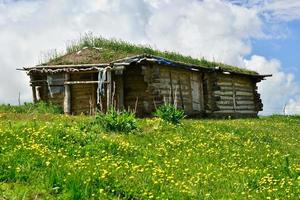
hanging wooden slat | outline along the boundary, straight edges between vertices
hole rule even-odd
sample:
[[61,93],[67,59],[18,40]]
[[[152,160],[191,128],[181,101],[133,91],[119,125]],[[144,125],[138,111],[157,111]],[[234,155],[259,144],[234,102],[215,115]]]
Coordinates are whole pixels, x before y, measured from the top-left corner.
[[112,103],[112,86],[111,79],[112,81],[111,73],[111,69],[107,69],[107,110],[111,107]]
[[[65,84],[64,88],[65,92],[64,99],[64,113],[66,114],[70,114],[71,112],[71,96],[70,85]],[[67,74],[66,72],[65,77],[65,81],[68,81],[70,78],[70,74]]]

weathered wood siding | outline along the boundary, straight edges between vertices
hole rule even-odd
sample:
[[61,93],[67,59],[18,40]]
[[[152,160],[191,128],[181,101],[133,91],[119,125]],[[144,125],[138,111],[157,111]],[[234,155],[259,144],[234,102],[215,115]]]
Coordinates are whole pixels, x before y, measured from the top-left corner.
[[48,102],[48,96],[47,79],[47,75],[39,73],[35,73],[30,75],[30,85],[36,90],[37,100],[41,100],[47,102]]
[[131,110],[135,110],[136,108],[136,112],[138,116],[142,116],[146,115],[150,112],[149,103],[150,105],[149,98],[149,94],[147,90],[147,84],[144,79],[144,75],[143,73],[142,66],[138,65],[133,65],[128,67],[127,67],[123,74],[124,76],[124,103],[125,109]]
[[153,112],[156,108],[164,103],[168,103],[175,104],[180,108],[184,109],[185,113],[189,115],[197,115],[202,114],[204,110],[203,105],[204,101],[203,96],[202,74],[198,72],[194,72],[162,65],[157,65],[155,64],[142,67],[143,70],[144,80],[147,84],[146,94],[146,98],[148,102],[148,106],[147,110]]
[[262,110],[262,104],[259,96],[257,92],[257,88],[256,83],[253,79],[246,77],[234,75],[230,75],[218,73],[219,74],[211,74],[208,80],[210,80],[208,84],[208,93],[207,98],[208,100],[207,113],[213,116],[221,116],[244,117],[242,116],[249,117],[257,116],[258,111]]
[[[178,108],[184,109],[185,113],[190,116],[198,115],[199,116],[205,115],[213,117],[256,117],[258,112],[262,110],[263,105],[257,90],[257,82],[261,80],[242,75],[224,74],[220,72],[207,72],[193,71],[146,62],[128,66],[121,72],[112,72],[112,101],[114,106],[118,109],[124,108],[130,110],[136,109],[137,116],[150,116],[157,107],[165,103],[176,104]],[[97,84],[94,82],[87,84],[73,84],[69,85],[70,89],[71,103],[71,114],[94,114],[97,108],[105,112],[107,96],[105,85],[105,92],[101,99],[102,104],[97,105]],[[54,103],[63,107],[64,99],[64,80],[61,80],[60,76],[64,77],[64,73],[58,74],[40,74],[31,74],[31,85],[36,93],[39,100],[41,100]],[[98,81],[98,72],[93,72],[78,72],[70,74],[70,81]]]
[[[71,113],[74,114],[82,114],[80,113],[87,114],[92,114],[95,112],[96,106],[96,90],[97,88],[96,84],[73,84],[75,85],[71,85]],[[97,80],[97,73],[75,73],[71,74],[71,81],[90,81]]]

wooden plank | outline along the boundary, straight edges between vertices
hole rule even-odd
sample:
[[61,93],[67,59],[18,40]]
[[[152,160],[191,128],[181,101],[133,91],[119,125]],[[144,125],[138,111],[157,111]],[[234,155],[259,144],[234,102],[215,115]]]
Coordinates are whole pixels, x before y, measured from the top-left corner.
[[254,106],[255,102],[252,100],[238,100],[237,103],[237,105],[252,105],[253,104]]
[[220,105],[229,105],[233,106],[234,105],[232,100],[230,101],[217,101],[217,104]]
[[173,85],[172,81],[173,83],[172,78],[172,74],[170,70],[169,75],[170,82],[169,80],[170,84],[171,95],[170,93],[171,97],[171,104],[174,104],[174,99],[173,95],[174,97],[173,90]]
[[[253,97],[249,96],[236,96],[236,100],[239,101],[253,101]],[[232,100],[233,99],[232,96],[220,96],[221,100]]]
[[180,99],[181,103],[180,101],[181,105],[181,107],[184,111],[184,102],[182,88],[181,81],[179,78],[179,95]]
[[235,82],[235,86],[242,87],[248,87],[246,86],[251,87],[252,85],[252,83],[251,82],[247,83],[241,83]]
[[245,88],[237,87],[236,86],[235,91],[240,92],[248,92],[253,93],[253,89],[251,88]]
[[[82,84],[98,84],[98,81],[65,81],[64,85],[65,84],[67,85]],[[106,81],[103,83],[108,83]]]
[[204,111],[204,96],[203,81],[203,74],[201,74],[200,77],[201,77],[199,81],[200,81],[200,92],[199,90],[200,94],[200,105],[201,109],[199,110]]
[[217,85],[223,87],[221,86],[226,87],[232,87],[232,83],[230,82],[217,82]]
[[123,109],[124,107],[124,81],[123,76],[118,79],[120,79],[119,82],[119,109]]
[[[63,102],[64,112],[66,114],[70,114],[71,112],[71,94],[70,87],[69,85],[65,85],[64,88],[64,104]],[[70,78],[70,74],[66,73],[65,75],[65,79],[67,82]]]
[[217,107],[221,110],[232,110],[234,113],[235,109],[234,111],[234,106],[233,105],[229,106],[231,105],[217,105]]
[[253,92],[243,92],[237,91],[236,94],[238,96],[253,96]]
[[36,103],[37,101],[36,87],[34,86],[32,86],[32,92],[33,98],[33,102]]
[[237,106],[236,103],[236,92],[234,80],[232,78],[232,84],[233,98],[233,107],[235,111]]
[[253,105],[240,105],[235,108],[238,110],[255,110],[255,106]]
[[112,95],[111,97],[112,93],[112,85],[111,70],[109,69],[107,69],[107,92],[106,90],[107,96],[107,109],[109,109],[112,104]]
[[215,91],[214,93],[215,95],[226,96],[231,96],[232,97],[233,96],[233,92],[231,91]]
[[200,94],[200,87],[199,74],[195,72],[192,72],[191,75],[191,82],[192,98],[192,106],[193,110],[200,111],[201,111]]

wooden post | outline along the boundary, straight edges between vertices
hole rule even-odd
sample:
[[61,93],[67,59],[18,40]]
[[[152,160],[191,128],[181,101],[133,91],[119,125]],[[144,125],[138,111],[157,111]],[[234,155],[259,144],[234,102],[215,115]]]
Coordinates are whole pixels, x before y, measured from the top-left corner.
[[184,101],[182,91],[182,89],[181,80],[179,76],[179,92],[181,103],[181,107],[184,111],[185,110]]
[[200,110],[204,112],[205,112],[204,101],[204,89],[203,85],[204,79],[204,75],[205,74],[201,73],[200,78],[200,104],[201,108]]
[[119,88],[119,109],[122,110],[124,109],[124,76],[122,76],[120,77]]
[[112,104],[112,82],[111,73],[111,69],[108,68],[107,71],[107,109],[105,110],[109,111],[108,110]]
[[[67,114],[71,114],[71,96],[70,85],[66,84],[64,86],[64,113]],[[70,74],[65,73],[65,81],[68,81],[70,78]]]
[[[92,110],[91,114],[94,115],[96,112],[96,105],[97,105],[96,101],[96,97],[97,91],[96,93],[96,88],[95,84],[92,84],[92,92],[91,96],[92,106]],[[94,74],[91,74],[91,80],[94,81]]]
[[33,102],[36,103],[37,101],[36,88],[35,86],[32,86]]
[[236,91],[235,86],[234,79],[231,75],[232,92],[233,92],[233,109],[235,113],[236,111],[236,106],[237,108],[236,101]]
[[169,103],[173,105],[174,105],[174,101],[173,86],[172,73],[170,70],[169,74],[170,82],[170,91],[171,89],[170,93],[171,99],[168,101],[172,101],[167,103]]

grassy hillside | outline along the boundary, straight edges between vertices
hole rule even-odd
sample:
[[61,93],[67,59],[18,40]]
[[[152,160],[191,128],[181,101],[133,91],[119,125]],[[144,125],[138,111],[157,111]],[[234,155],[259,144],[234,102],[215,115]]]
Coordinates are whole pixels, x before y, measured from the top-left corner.
[[226,120],[184,120],[182,124],[178,126],[166,124],[157,119],[146,119],[138,121],[140,128],[135,133],[127,134],[115,134],[107,133],[87,125],[93,119],[83,116],[74,117],[50,114],[22,114],[21,113],[0,113],[0,199],[131,199],[299,199],[300,193],[300,117],[283,117],[277,116],[258,119]]

